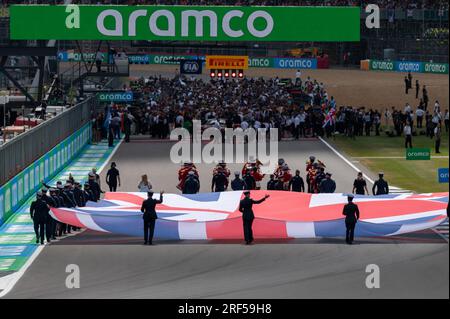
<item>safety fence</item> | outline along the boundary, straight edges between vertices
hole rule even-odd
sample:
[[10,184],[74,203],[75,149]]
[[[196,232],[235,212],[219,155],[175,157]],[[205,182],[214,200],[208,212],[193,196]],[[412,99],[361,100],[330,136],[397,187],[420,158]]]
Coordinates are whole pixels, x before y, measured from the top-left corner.
[[[320,58],[304,58],[282,57],[249,57],[249,67],[266,68],[282,68],[305,69],[329,68],[328,57]],[[159,54],[134,54],[128,56],[129,64],[150,64],[173,65],[179,64],[181,60],[190,60],[195,59],[204,61],[207,57],[204,55],[193,55]],[[58,54],[58,60],[61,62],[77,62],[81,60],[81,58],[86,61],[92,60],[94,57],[91,53],[83,54],[64,51],[60,51]]]
[[41,181],[48,182],[53,178],[74,158],[79,154],[86,145],[90,142],[92,133],[91,124],[87,123],[68,137],[54,147],[2,186],[0,188],[0,226],[34,193],[42,186]]
[[42,123],[26,132],[21,134],[0,147],[0,186],[14,177],[26,167],[34,162],[61,142],[75,132],[81,127],[90,121],[92,114],[98,103],[97,97],[92,97],[64,111],[57,116]]

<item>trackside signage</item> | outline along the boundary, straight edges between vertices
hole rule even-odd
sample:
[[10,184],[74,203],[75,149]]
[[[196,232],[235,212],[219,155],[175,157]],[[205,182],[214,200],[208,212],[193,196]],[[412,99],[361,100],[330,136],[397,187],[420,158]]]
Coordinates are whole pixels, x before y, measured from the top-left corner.
[[439,168],[438,171],[438,179],[439,183],[449,183],[449,168]]
[[425,63],[424,66],[424,71],[425,73],[429,73],[448,74],[449,69],[448,64],[438,63]]
[[285,68],[306,69],[316,69],[317,67],[317,59],[313,59],[293,58],[274,58],[274,67],[277,68]]
[[208,41],[360,41],[360,7],[303,7],[237,6],[154,6],[72,5],[49,6],[45,5],[11,5],[10,10],[10,37],[14,40],[43,40],[47,39],[66,40],[183,40]]
[[429,160],[431,159],[430,150],[431,149],[425,148],[410,148],[406,149],[406,160]]
[[395,66],[394,62],[390,61],[371,60],[370,61],[370,70],[387,71],[393,71],[395,70]]
[[101,92],[103,93],[98,93],[97,97],[100,102],[129,102],[133,101],[133,93],[131,92]]
[[270,68],[274,67],[273,58],[255,58],[257,57],[252,58],[250,57],[248,61],[248,63],[249,67],[262,68]]
[[400,61],[396,61],[395,64],[395,70],[399,72],[415,72],[422,73],[423,71],[423,64],[420,62],[414,62]]

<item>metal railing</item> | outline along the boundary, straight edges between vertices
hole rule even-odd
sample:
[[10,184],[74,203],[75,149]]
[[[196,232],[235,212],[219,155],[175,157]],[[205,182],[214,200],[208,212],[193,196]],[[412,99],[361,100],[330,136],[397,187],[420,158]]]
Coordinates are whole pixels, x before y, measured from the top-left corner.
[[96,97],[94,96],[64,111],[60,114],[19,135],[9,142],[0,147],[0,185],[2,185],[51,149],[81,127],[90,121],[92,114],[98,103]]

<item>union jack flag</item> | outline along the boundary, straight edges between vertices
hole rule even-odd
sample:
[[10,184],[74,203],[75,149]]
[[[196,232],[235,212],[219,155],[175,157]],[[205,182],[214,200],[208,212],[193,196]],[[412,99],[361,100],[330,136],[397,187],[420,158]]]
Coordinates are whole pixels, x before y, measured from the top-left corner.
[[[294,238],[339,237],[345,235],[345,222],[342,213],[343,207],[347,202],[347,194],[312,194],[278,191],[251,191],[252,198],[258,199],[269,193],[270,198],[261,204],[254,206],[255,219],[253,228],[255,238]],[[236,192],[209,193],[190,195],[165,194],[163,203],[157,206],[158,219],[156,223],[155,237],[165,239],[243,239],[243,232],[241,214],[238,209],[240,200],[244,197],[241,190]],[[358,206],[361,214],[354,235],[368,237],[389,236],[412,232],[434,227],[445,221],[448,193],[430,193],[428,194],[401,194],[377,196],[355,196],[354,201]],[[51,214],[58,221],[75,226],[103,232],[133,236],[141,236],[143,224],[140,209],[147,193],[107,193],[104,199],[97,203],[89,202],[86,207],[72,208],[53,208]]]

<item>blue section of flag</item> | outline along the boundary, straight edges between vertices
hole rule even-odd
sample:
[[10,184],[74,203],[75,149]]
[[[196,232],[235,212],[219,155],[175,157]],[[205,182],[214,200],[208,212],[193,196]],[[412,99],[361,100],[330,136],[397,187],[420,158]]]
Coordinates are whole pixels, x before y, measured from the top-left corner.
[[202,202],[213,202],[218,201],[220,197],[220,193],[218,192],[214,193],[208,193],[190,194],[186,194],[182,195],[182,196],[191,200]]
[[[385,236],[394,233],[400,229],[401,225],[385,223],[381,224],[377,224],[359,221],[356,225],[355,232],[355,236],[362,237],[368,237]],[[318,222],[314,222],[315,234],[318,237],[340,237],[345,236],[346,231],[345,220],[343,217],[342,219],[329,221]]]

